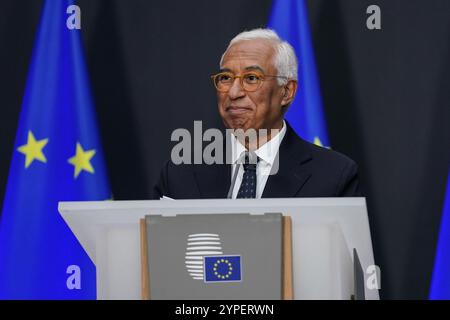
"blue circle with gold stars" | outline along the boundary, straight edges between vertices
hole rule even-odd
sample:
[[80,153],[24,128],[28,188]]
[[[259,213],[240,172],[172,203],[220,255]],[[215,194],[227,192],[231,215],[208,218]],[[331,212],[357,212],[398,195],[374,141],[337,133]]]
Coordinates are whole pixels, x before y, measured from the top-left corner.
[[213,275],[219,279],[225,280],[229,278],[232,275],[233,271],[233,267],[230,261],[226,259],[217,259],[213,266]]

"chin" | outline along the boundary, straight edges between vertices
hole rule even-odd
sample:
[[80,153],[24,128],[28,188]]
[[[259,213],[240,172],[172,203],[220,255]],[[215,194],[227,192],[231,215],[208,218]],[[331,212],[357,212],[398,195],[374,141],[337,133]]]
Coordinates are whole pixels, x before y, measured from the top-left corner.
[[251,126],[248,120],[243,118],[233,118],[225,120],[226,126],[231,129],[241,129],[246,130],[250,128],[251,128]]

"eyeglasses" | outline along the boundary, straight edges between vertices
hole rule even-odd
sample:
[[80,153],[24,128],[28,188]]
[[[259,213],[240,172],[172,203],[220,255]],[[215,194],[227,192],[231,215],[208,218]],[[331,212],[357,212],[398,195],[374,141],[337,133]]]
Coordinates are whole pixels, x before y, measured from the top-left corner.
[[253,92],[257,90],[261,87],[262,83],[267,78],[279,78],[288,79],[287,77],[283,76],[265,75],[261,73],[252,71],[250,72],[246,72],[239,76],[234,74],[230,72],[223,72],[210,76],[218,92],[228,92],[232,86],[236,78],[239,78],[240,84],[244,91],[249,92]]

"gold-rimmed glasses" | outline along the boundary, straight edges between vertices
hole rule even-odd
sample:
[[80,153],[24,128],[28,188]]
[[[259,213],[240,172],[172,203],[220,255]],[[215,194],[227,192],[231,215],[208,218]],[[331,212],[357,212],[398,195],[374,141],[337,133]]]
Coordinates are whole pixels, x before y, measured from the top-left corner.
[[213,81],[214,85],[219,92],[228,92],[232,86],[236,78],[239,78],[241,86],[243,90],[249,92],[253,92],[257,90],[261,87],[262,83],[267,78],[280,78],[289,79],[284,76],[266,75],[262,73],[253,71],[243,73],[242,75],[235,75],[231,72],[221,72],[211,76],[211,78]]

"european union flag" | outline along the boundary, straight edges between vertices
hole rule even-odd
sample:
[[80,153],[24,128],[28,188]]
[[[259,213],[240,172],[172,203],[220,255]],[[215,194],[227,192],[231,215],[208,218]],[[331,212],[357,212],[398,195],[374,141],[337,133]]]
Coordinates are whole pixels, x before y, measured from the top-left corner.
[[435,300],[450,300],[450,169],[449,172],[448,179],[441,221],[441,226],[437,249],[435,260],[435,263],[430,292],[430,299]]
[[36,37],[24,95],[0,222],[0,299],[96,299],[95,267],[57,211],[58,201],[105,200],[111,197],[102,149],[97,130],[93,103],[91,97],[79,29],[70,30],[66,22],[70,15],[66,12],[73,1],[61,0],[47,0],[44,5]]
[[241,281],[242,278],[241,273],[241,256],[235,255],[230,256],[204,256],[204,266],[205,270],[204,275],[204,282],[232,282]]
[[268,27],[276,31],[281,38],[289,42],[294,48],[296,52],[298,61],[298,94],[286,113],[286,118],[298,135],[306,140],[321,146],[329,146],[329,141],[326,129],[325,119],[323,111],[320,89],[309,25],[307,8],[303,0],[274,0],[271,16],[268,25]]

